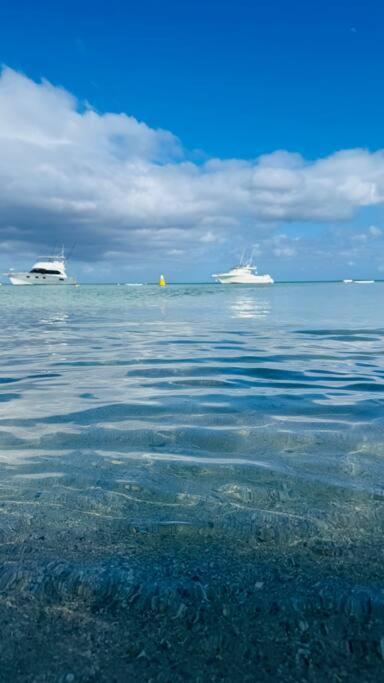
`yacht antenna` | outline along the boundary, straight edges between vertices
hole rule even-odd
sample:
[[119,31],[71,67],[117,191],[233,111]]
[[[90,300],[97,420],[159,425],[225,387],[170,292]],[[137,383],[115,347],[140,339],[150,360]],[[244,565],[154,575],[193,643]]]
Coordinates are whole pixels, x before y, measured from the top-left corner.
[[68,253],[68,255],[67,259],[71,259],[69,258],[71,257],[74,250],[77,244],[77,243],[78,242],[74,241],[72,246]]
[[242,252],[242,253],[240,261],[240,262],[241,267],[244,263],[245,253],[245,247]]

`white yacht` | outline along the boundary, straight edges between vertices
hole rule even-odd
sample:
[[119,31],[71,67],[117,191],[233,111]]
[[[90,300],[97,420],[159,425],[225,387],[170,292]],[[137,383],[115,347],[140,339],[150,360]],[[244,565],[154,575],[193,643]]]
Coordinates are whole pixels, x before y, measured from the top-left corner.
[[348,284],[372,284],[376,282],[373,280],[359,280],[345,279],[344,278],[343,283]]
[[273,284],[274,282],[273,278],[268,274],[258,275],[256,267],[250,264],[243,265],[239,265],[234,267],[226,273],[213,274],[212,277],[222,284],[249,284],[260,285]]
[[12,270],[6,273],[12,285],[76,285],[76,280],[68,276],[65,269],[65,262],[64,249],[60,254],[55,256],[41,257],[33,266],[29,272],[19,272]]

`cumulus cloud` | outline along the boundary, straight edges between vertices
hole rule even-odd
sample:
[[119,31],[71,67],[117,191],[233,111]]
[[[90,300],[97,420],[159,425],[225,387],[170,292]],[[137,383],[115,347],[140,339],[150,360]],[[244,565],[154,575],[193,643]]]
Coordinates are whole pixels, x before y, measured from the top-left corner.
[[383,233],[382,229],[375,225],[371,225],[368,230],[370,235],[375,238],[381,237]]
[[[0,78],[0,239],[3,251],[24,244],[47,248],[58,242],[77,242],[77,253],[90,260],[130,253],[151,246],[178,253],[194,243],[201,249],[213,248],[216,242],[238,237],[244,231],[254,239],[265,238],[283,221],[332,221],[349,219],[362,207],[380,204],[384,202],[384,151],[372,153],[363,149],[339,151],[325,158],[309,161],[298,154],[280,151],[251,160],[232,160],[212,159],[199,163],[191,161],[177,138],[169,131],[154,129],[126,114],[100,113],[80,102],[64,89],[44,81],[36,82],[10,68],[3,68]],[[293,256],[294,246],[280,242],[273,245],[277,255]],[[369,230],[371,237],[378,237],[381,230],[374,225]]]

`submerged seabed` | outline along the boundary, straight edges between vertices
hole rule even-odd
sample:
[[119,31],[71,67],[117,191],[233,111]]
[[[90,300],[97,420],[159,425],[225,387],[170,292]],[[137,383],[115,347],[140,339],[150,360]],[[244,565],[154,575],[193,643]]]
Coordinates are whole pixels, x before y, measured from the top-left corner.
[[384,285],[352,286],[325,285],[279,285],[263,289],[210,286],[141,287],[83,286],[79,288],[1,288],[0,459],[0,597],[1,657],[0,680],[69,683],[99,681],[322,681],[378,681],[384,666],[383,496],[384,470],[384,418],[383,305]]

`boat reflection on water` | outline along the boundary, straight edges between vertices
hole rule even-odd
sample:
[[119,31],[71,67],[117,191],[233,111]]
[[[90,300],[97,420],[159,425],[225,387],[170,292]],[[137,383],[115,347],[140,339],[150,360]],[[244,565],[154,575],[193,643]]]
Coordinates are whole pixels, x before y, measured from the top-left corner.
[[69,314],[63,311],[57,311],[42,317],[39,321],[40,334],[35,338],[37,343],[44,344],[45,352],[52,357],[56,357],[62,361],[66,359],[66,348],[70,346],[71,340],[70,318]]
[[252,295],[248,292],[241,292],[233,301],[230,306],[231,314],[231,318],[252,319],[264,319],[268,317],[271,311],[271,302],[268,298]]
[[57,312],[42,318],[39,320],[39,324],[44,325],[51,325],[58,326],[62,325],[65,326],[69,320],[69,314],[65,312],[56,311]]

